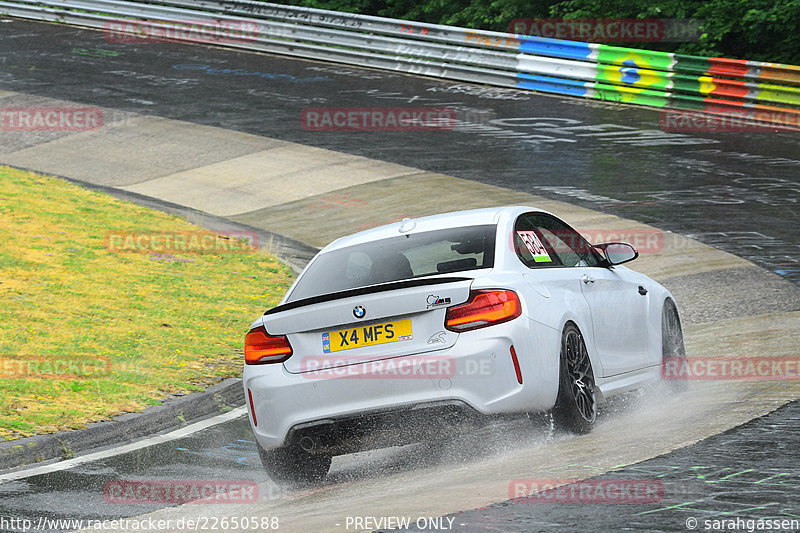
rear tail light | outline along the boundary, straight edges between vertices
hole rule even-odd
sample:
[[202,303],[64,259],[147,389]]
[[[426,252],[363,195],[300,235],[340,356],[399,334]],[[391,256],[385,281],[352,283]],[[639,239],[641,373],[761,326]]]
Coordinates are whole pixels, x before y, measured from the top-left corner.
[[471,292],[469,302],[448,308],[445,320],[446,329],[457,332],[461,332],[489,326],[509,321],[521,315],[521,304],[516,292],[509,290],[479,290]]
[[288,359],[292,354],[292,349],[286,336],[270,336],[262,325],[250,330],[245,337],[245,345],[244,347],[246,364],[261,364],[280,363]]

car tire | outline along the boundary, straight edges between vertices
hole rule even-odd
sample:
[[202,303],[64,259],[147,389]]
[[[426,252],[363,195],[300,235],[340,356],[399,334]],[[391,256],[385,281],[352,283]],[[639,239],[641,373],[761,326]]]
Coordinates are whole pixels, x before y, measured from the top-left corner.
[[676,379],[675,370],[675,361],[686,360],[684,341],[680,319],[677,308],[674,302],[669,298],[664,301],[662,312],[662,379],[665,383],[666,389],[671,392],[681,392],[688,389],[688,382],[684,379]]
[[270,478],[278,484],[291,485],[301,485],[318,484],[324,480],[330,468],[332,456],[325,454],[312,454],[297,446],[284,447],[271,450],[264,450],[259,444],[258,449],[261,462]]
[[581,332],[575,324],[569,322],[564,329],[562,335],[560,358],[559,389],[555,405],[552,412],[554,425],[556,429],[580,434],[587,433],[593,428],[597,415],[597,398],[595,390],[595,382],[590,359]]

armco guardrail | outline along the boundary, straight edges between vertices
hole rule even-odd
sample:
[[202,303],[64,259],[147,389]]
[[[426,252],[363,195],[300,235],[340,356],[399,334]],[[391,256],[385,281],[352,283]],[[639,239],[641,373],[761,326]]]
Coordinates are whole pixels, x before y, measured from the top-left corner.
[[171,40],[213,42],[227,46],[478,83],[651,106],[738,116],[787,127],[800,127],[800,66],[718,58],[709,58],[588,43],[468,29],[245,0],[165,0],[159,1],[89,0],[66,0],[51,2],[21,1],[0,1],[0,12],[11,16],[94,27],[114,34],[144,38],[156,36]]

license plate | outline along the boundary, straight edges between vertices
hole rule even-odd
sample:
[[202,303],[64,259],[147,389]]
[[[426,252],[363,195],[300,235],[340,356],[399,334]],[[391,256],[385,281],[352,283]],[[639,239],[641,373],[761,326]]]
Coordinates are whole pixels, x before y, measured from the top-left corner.
[[376,324],[322,333],[322,343],[324,353],[328,353],[355,348],[409,340],[413,339],[411,320],[406,319]]

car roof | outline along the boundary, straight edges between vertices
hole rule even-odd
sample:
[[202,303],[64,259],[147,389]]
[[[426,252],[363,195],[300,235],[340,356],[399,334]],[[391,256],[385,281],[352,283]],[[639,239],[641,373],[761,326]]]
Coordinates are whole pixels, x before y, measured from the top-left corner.
[[408,224],[412,229],[403,232],[399,230],[406,219],[381,226],[339,238],[323,248],[325,252],[349,246],[394,237],[405,234],[411,234],[449,228],[497,224],[504,214],[515,218],[520,214],[528,212],[547,212],[537,208],[526,206],[501,206],[495,207],[451,212],[409,219],[413,222]]

